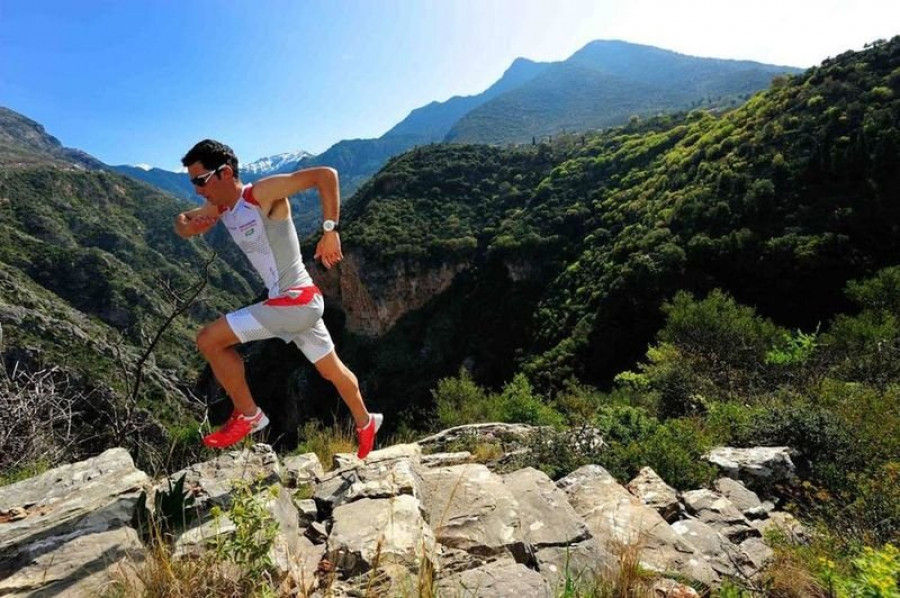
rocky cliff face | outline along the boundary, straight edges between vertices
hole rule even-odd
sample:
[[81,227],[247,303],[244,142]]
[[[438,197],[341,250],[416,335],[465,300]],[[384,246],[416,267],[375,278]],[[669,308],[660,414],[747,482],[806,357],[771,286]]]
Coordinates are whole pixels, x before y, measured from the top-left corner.
[[[123,449],[112,449],[95,458],[49,471],[35,478],[0,488],[0,595],[41,596],[77,591],[86,593],[129,583],[159,554],[143,548],[135,522],[146,520],[145,505],[171,501],[172,480],[183,478],[186,500],[197,520],[171,536],[172,559],[191,558],[247,526],[246,485],[267,519],[276,522],[277,533],[269,546],[270,578],[283,596],[411,595],[410,588],[430,587],[442,595],[507,596],[519,598],[553,595],[567,582],[613,576],[623,560],[622,546],[636,547],[642,567],[657,574],[658,596],[698,596],[685,586],[674,593],[672,575],[716,586],[727,578],[753,579],[773,556],[761,534],[770,526],[786,527],[798,542],[804,532],[788,514],[773,512],[739,481],[723,478],[712,488],[678,494],[648,469],[625,488],[600,466],[587,464],[556,482],[532,467],[505,472],[475,461],[468,452],[434,453],[454,433],[470,436],[532,434],[527,425],[482,424],[449,431],[412,443],[375,451],[363,463],[347,453],[335,456],[334,470],[326,473],[314,453],[283,458],[261,444],[188,467],[167,480],[148,480]],[[230,519],[232,506],[240,502],[242,511]],[[141,488],[149,495],[146,502],[138,496]]]
[[352,250],[347,252],[339,268],[327,272],[309,263],[307,265],[316,283],[322,290],[328,300],[338,302],[346,317],[346,328],[353,333],[375,337],[383,335],[404,315],[420,308],[449,288],[457,274],[467,270],[472,266],[467,262],[451,262],[438,265],[426,265],[410,259],[397,259],[388,266],[374,265],[360,253]]

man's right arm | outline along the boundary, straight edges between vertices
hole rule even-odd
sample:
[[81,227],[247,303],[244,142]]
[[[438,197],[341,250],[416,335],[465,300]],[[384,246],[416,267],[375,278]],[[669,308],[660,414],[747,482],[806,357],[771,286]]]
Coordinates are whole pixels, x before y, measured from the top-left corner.
[[214,226],[219,217],[218,208],[210,203],[206,203],[201,207],[181,213],[176,216],[174,226],[176,234],[183,238],[188,238],[200,234],[204,234]]

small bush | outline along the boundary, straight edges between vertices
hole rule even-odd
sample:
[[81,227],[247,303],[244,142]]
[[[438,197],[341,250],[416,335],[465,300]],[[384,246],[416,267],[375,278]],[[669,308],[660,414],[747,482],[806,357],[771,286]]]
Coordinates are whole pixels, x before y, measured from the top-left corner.
[[[261,497],[254,494],[251,486],[245,482],[236,482],[233,488],[232,503],[227,512],[227,516],[235,526],[234,532],[217,537],[213,545],[219,562],[231,561],[240,567],[245,586],[249,592],[257,593],[265,586],[273,587],[274,570],[270,555],[279,527]],[[278,488],[273,485],[268,491],[271,498],[277,498]],[[213,508],[213,516],[220,516],[224,513]]]
[[15,366],[9,375],[4,368],[0,367],[0,477],[13,481],[30,472],[36,472],[56,465],[65,459],[77,457],[80,446],[88,434],[78,423],[81,416],[79,409],[85,400],[83,394],[69,385],[69,376],[54,368],[31,372]]
[[155,495],[153,511],[147,508],[147,493],[142,491],[135,506],[132,518],[132,525],[138,532],[145,543],[163,542],[167,543],[171,542],[176,531],[186,528],[196,517],[195,498],[191,492],[186,492],[184,487],[187,474],[183,474],[174,484],[169,480],[167,490],[161,490]]
[[501,393],[495,400],[498,404],[498,417],[499,421],[510,423],[521,423],[538,426],[543,425],[561,425],[564,421],[562,416],[551,407],[543,402],[539,396],[535,395],[534,390],[524,374],[517,374],[503,389]]
[[870,547],[865,547],[861,555],[853,560],[854,571],[852,576],[848,577],[835,576],[834,582],[839,598],[849,597],[872,598],[900,598],[900,551],[890,543],[879,549],[874,549]]
[[851,495],[853,500],[841,508],[835,508],[831,525],[842,532],[846,537],[871,546],[877,546],[887,543],[900,544],[900,462],[889,462],[871,474],[863,473],[852,473],[849,478],[854,485]]
[[865,311],[856,316],[838,315],[826,337],[829,359],[833,365],[835,376],[843,380],[859,382],[872,385],[879,389],[883,390],[900,380],[900,319],[893,314],[870,311]]
[[[273,598],[279,594],[270,555],[279,526],[268,510],[264,496],[255,495],[252,485],[239,481],[233,488],[231,505],[226,511],[214,506],[212,513],[216,518],[227,516],[235,526],[233,533],[212,538],[208,550],[196,555],[174,558],[171,542],[151,542],[145,558],[139,563],[127,561],[118,567],[111,582],[100,595],[104,598],[146,597],[150,598],[227,598],[238,596],[253,598]],[[163,519],[157,517],[150,520],[149,537],[164,538],[168,535],[158,526]],[[174,504],[181,488],[179,483],[171,488],[170,499]],[[269,488],[269,496],[274,498],[276,489]]]
[[738,439],[752,438],[752,424],[765,410],[761,407],[751,407],[739,403],[729,402],[721,402],[711,404],[705,419],[705,428],[713,444],[720,445],[728,445],[733,443]]
[[451,427],[459,425],[483,422],[523,423],[533,425],[562,425],[564,418],[538,396],[524,374],[519,374],[504,386],[500,394],[490,394],[472,380],[471,376],[465,369],[461,369],[458,377],[441,379],[433,393],[436,403],[438,420],[442,427]]
[[773,446],[786,445],[798,451],[801,456],[800,466],[804,469],[808,466],[810,479],[834,489],[846,487],[848,473],[866,468],[866,456],[857,451],[854,431],[832,412],[824,408],[806,404],[795,404],[784,406],[777,406],[758,413],[754,416],[751,425],[734,438],[735,444],[743,446]]
[[668,483],[677,489],[686,489],[706,486],[715,479],[716,469],[701,458],[711,447],[711,442],[699,421],[692,419],[668,420],[642,443],[633,443],[629,452],[629,478],[636,474],[642,466],[648,465]]
[[545,430],[531,438],[525,463],[517,465],[530,465],[543,471],[553,479],[557,479],[586,464],[597,464],[602,466],[621,482],[627,482],[643,467],[648,465],[669,483],[679,489],[694,488],[707,484],[714,479],[715,469],[700,458],[711,446],[711,439],[698,419],[674,419],[661,423],[642,409],[628,406],[613,406],[599,411],[592,425],[575,426],[562,430]]
[[888,313],[900,315],[900,266],[893,266],[878,271],[873,277],[859,281],[851,281],[847,283],[846,294],[853,302],[865,310],[881,313]]
[[474,382],[467,370],[461,368],[458,377],[441,379],[432,393],[436,403],[437,416],[441,426],[447,428],[471,423],[489,421],[496,421],[497,407],[490,403],[486,391]]
[[714,290],[704,299],[697,301],[688,293],[680,292],[664,308],[667,322],[658,337],[661,342],[674,346],[691,364],[696,374],[712,383],[718,389],[726,394],[740,393],[753,394],[765,384],[762,378],[767,351],[783,336],[783,330],[768,320],[758,316],[752,308],[739,305],[723,291]]

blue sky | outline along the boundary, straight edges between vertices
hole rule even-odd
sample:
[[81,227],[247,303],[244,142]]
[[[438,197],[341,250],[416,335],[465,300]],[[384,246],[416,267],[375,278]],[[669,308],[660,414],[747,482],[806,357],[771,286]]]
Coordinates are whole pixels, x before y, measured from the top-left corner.
[[692,55],[756,60],[805,68],[848,49],[861,49],[865,43],[900,34],[900,0],[747,1],[651,0],[260,0],[175,1],[161,0],[0,0],[0,103],[38,121],[67,146],[80,148],[110,164],[145,163],[177,171],[180,157],[197,140],[210,136],[231,144],[244,162],[277,153],[302,149],[318,153],[341,139],[378,137],[416,108],[432,101],[481,92],[497,80],[517,56],[543,61],[564,60],[592,39],[617,39],[653,45]]

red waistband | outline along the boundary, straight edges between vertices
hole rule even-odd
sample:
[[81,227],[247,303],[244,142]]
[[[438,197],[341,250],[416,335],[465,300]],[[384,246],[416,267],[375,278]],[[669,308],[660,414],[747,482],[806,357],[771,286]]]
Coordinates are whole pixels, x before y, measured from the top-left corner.
[[314,286],[288,288],[283,295],[265,301],[264,304],[271,306],[300,306],[305,305],[312,301],[317,294],[321,296],[321,292],[314,284]]

